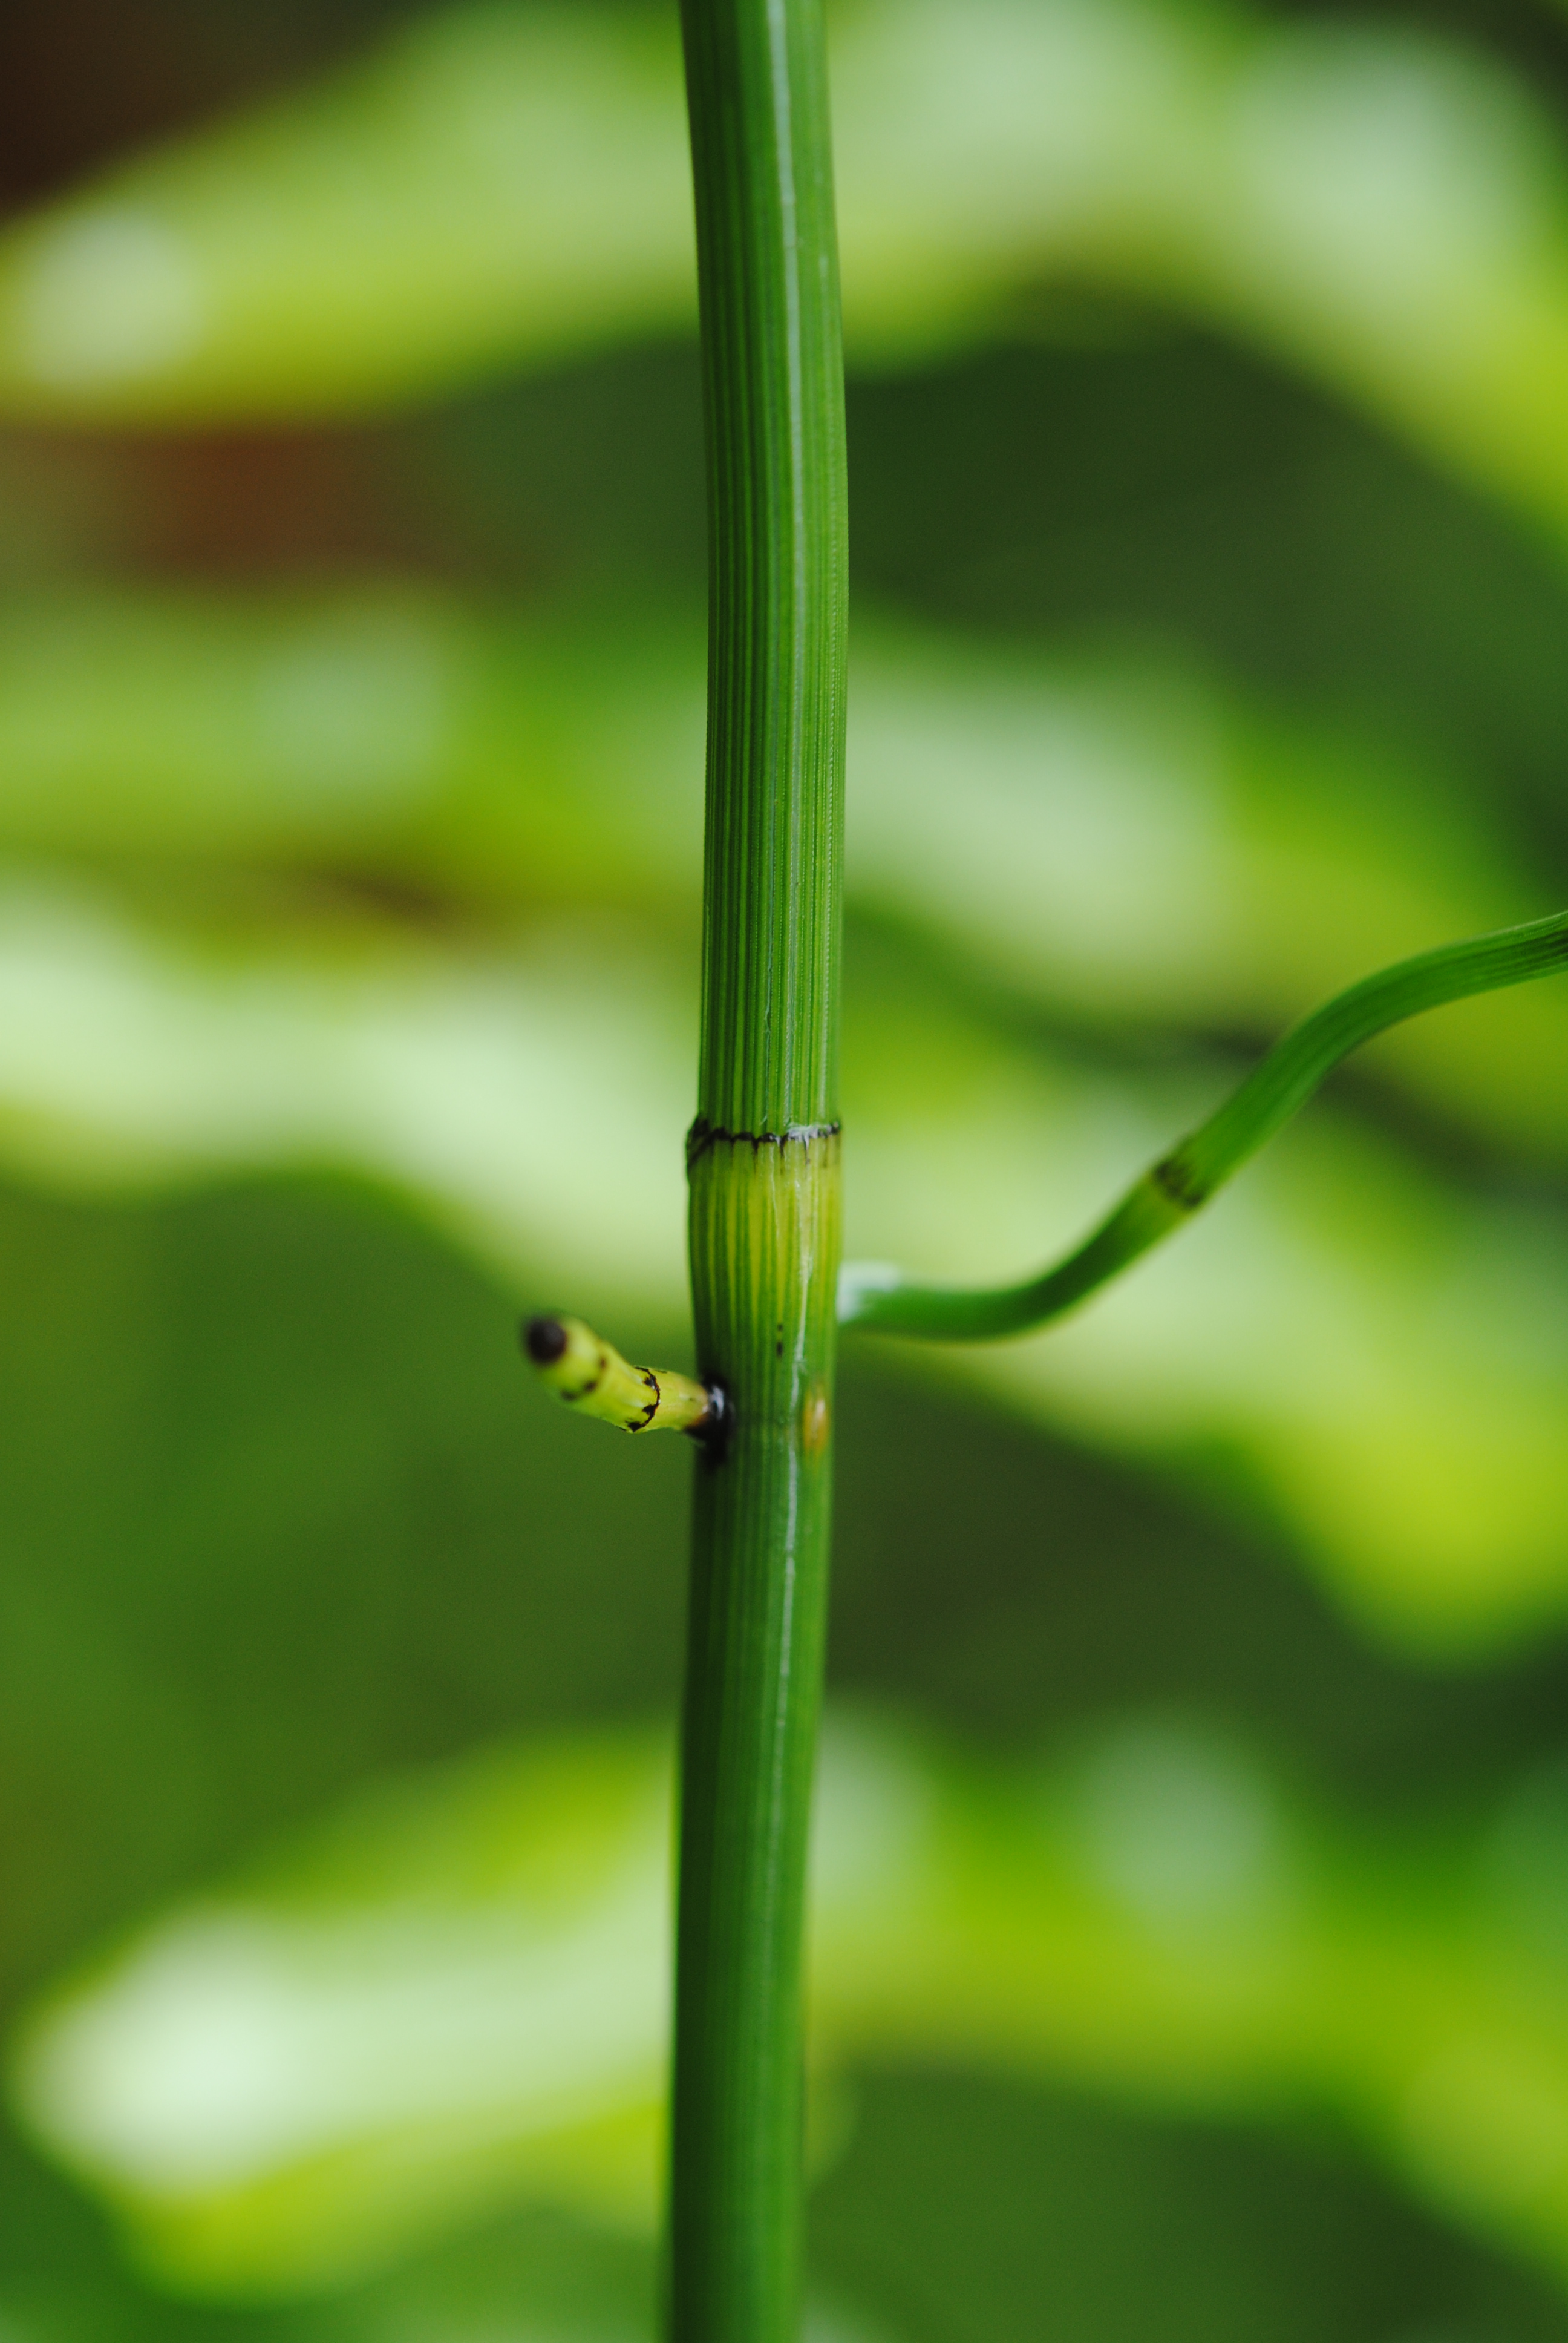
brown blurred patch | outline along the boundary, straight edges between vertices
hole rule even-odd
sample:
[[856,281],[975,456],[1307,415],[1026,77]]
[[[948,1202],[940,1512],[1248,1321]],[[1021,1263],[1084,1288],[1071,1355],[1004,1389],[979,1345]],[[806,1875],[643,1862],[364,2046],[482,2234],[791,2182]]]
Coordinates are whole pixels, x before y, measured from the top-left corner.
[[108,159],[309,76],[414,11],[413,0],[8,0],[0,12],[0,203],[13,208],[66,186]]

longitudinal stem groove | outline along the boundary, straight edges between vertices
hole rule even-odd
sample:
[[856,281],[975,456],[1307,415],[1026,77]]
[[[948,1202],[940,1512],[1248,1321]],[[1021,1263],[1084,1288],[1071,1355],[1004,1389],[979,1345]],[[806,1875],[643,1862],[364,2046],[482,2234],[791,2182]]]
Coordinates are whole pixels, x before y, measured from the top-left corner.
[[692,117],[709,440],[710,636],[701,1111],[719,1127],[759,1131],[831,1120],[836,1071],[841,843],[845,561],[842,372],[822,38],[818,0],[688,0],[683,12]]
[[802,1906],[826,1604],[839,1214],[836,1080],[842,830],[845,521],[842,377],[820,0],[682,0],[695,177],[709,459],[710,624],[702,1042],[697,1119],[689,1148],[691,1264],[700,1375],[726,1394],[725,1443],[709,1446],[698,1469],[683,1741],[670,2230],[670,2336],[680,2343],[792,2343],[797,2333],[800,2215]]

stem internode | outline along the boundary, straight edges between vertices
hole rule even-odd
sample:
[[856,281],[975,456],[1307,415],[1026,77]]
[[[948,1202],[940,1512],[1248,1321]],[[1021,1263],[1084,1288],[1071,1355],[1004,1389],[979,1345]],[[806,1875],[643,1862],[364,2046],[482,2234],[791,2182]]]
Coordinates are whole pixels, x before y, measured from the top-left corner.
[[819,0],[682,0],[696,197],[709,490],[709,675],[701,1066],[690,1159],[690,1256],[700,1375],[725,1392],[725,1437],[699,1461],[683,1736],[670,2226],[670,2333],[676,2343],[791,2343],[798,2330],[802,2071],[800,1972],[805,1870],[826,1609],[839,1212],[836,1079],[841,912],[846,544],[843,390],[823,28]]

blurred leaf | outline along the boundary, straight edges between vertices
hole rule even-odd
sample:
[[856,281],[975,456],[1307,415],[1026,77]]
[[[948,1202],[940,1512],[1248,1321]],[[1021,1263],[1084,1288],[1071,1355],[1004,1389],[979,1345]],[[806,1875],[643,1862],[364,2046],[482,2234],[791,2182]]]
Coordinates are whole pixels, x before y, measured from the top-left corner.
[[[393,2274],[295,2318],[301,2343],[490,2343],[490,2338],[518,2337],[521,2343],[648,2343],[656,2331],[657,2276],[654,2255],[646,2241],[534,2209],[414,2258]],[[859,2334],[851,2331],[843,2343],[862,2343]]]
[[[821,2056],[1075,2077],[1139,2103],[1263,2117],[1329,2113],[1425,2200],[1568,2279],[1568,2042],[1560,1986],[1568,1945],[1555,1905],[1540,1917],[1568,1824],[1561,1774],[1526,1783],[1478,1828],[1434,1817],[1400,1840],[1306,1806],[1203,1720],[1159,1714],[1107,1724],[1045,1772],[980,1768],[862,1718],[827,1738],[815,1863],[813,2006]],[[645,1744],[599,1735],[492,1754],[361,1800],[285,1855],[156,1924],[45,2004],[23,2033],[15,2073],[29,2122],[119,2208],[144,2252],[183,2282],[218,2292],[306,2290],[403,2255],[417,2239],[513,2198],[652,2222],[665,2008],[668,1789],[662,1757]]]
[[[694,913],[700,865],[701,657],[699,628],[678,618],[493,617],[428,589],[387,582],[353,591],[228,601],[152,593],[37,598],[0,606],[0,840],[28,851],[260,863],[326,877],[317,911],[358,886],[446,911],[586,899]],[[985,977],[1078,1017],[1272,1032],[1343,984],[1395,957],[1556,907],[1480,809],[1439,778],[1342,734],[1267,717],[1171,660],[1112,657],[1048,663],[882,622],[861,626],[851,694],[849,881],[852,905],[921,928]],[[1568,1145],[1568,995],[1551,986],[1414,1023],[1378,1045],[1372,1061],[1452,1115],[1504,1141]]]
[[543,1254],[589,1296],[668,1302],[680,1291],[681,1153],[690,1046],[687,999],[658,969],[590,927],[539,937],[530,960],[448,952],[375,931],[256,950],[227,938],[203,950],[130,922],[86,896],[19,884],[0,910],[0,1000],[11,990],[0,1062],[5,1142],[14,1162],[82,1185],[168,1183],[253,1165],[351,1169],[389,1182],[490,1256],[515,1262]]
[[[0,905],[0,1131],[11,1163],[81,1184],[180,1182],[252,1166],[347,1169],[387,1183],[499,1266],[548,1260],[558,1290],[585,1308],[680,1307],[680,1137],[689,1102],[689,1001],[642,936],[616,938],[602,926],[538,935],[522,959],[456,954],[406,940],[196,950],[81,898],[16,889]],[[1380,1632],[1457,1649],[1518,1633],[1559,1612],[1568,1591],[1568,1455],[1560,1431],[1568,1383],[1568,1256],[1543,1214],[1469,1201],[1323,1113],[1289,1136],[1211,1216],[1078,1321],[1023,1344],[952,1353],[924,1371],[968,1375],[1002,1401],[1127,1454],[1226,1457],[1339,1591]],[[849,1024],[850,1251],[980,1282],[1064,1243],[1220,1087],[1195,1080],[1132,1087],[1003,1039],[898,966],[890,983],[858,985]]]
[[[1037,2343],[1040,2302],[1052,2301],[1059,2343],[1114,2343],[1151,2329],[1174,2343],[1387,2343],[1390,2336],[1438,2335],[1474,2343],[1561,2343],[1563,2313],[1542,2282],[1422,2217],[1340,2152],[1208,2122],[1151,2117],[990,2077],[859,2075],[854,2137],[811,2207],[811,2265],[825,2292],[809,2308],[803,2343]],[[32,2343],[494,2343],[498,2334],[532,2343],[650,2343],[657,2286],[653,2245],[536,2207],[513,2213],[405,2258],[397,2268],[322,2301],[278,2307],[218,2305],[137,2291],[77,2209],[75,2264],[11,2281],[3,2297],[7,2320]],[[34,2185],[27,2212],[54,2211],[46,2187]]]
[[[137,1206],[0,1194],[5,1569],[0,1583],[0,1825],[6,1876],[5,1986],[42,1978],[155,1913],[386,1768],[421,1765],[493,1734],[669,1711],[677,1685],[687,1457],[594,1437],[526,1386],[504,1297],[434,1240],[345,1184],[288,1182]],[[1072,1762],[1119,1743],[1128,1716],[1202,1718],[1201,1747],[1270,1753],[1261,1777],[1316,1780],[1329,1811],[1352,1810],[1393,1845],[1452,1801],[1498,1815],[1488,1891],[1532,1945],[1550,1940],[1565,1660],[1560,1646],[1488,1672],[1435,1673],[1366,1650],[1271,1551],[955,1395],[887,1374],[888,1354],[864,1344],[845,1356],[833,1652],[838,1682],[1019,1752],[1046,1737]],[[913,2343],[1031,2336],[1043,2288],[1061,2288],[1070,2343],[1112,2343],[1144,2328],[1145,2285],[1163,2287],[1171,2333],[1302,2343],[1377,2343],[1436,2318],[1496,2343],[1558,2338],[1563,2315],[1518,2303],[1489,2260],[1401,2210],[1340,2144],[1299,2154],[1221,2127],[1151,2127],[1137,2097],[1122,2117],[1062,2108],[1030,2085],[886,2078],[860,2068],[861,2126],[825,2185],[823,2279]],[[0,2170],[0,2312],[35,2343],[484,2343],[508,2288],[511,2319],[567,2334],[636,2276],[642,2252],[535,2215],[307,2312],[182,2305],[117,2268],[85,2201],[10,2150]],[[649,1322],[647,1349],[681,1339]]]
[[[856,347],[885,362],[998,330],[1026,289],[1057,278],[1131,292],[1219,322],[1332,384],[1458,469],[1561,525],[1568,512],[1561,410],[1568,366],[1568,196],[1552,134],[1526,95],[1493,63],[1404,31],[1266,27],[1213,12],[1078,0],[869,0],[841,21],[834,67],[848,319]],[[11,231],[0,266],[0,398],[12,415],[162,421],[368,411],[477,376],[668,326],[690,311],[689,216],[672,27],[638,11],[487,8],[444,11],[323,89],[132,164]]]
[[89,413],[102,403],[169,412],[167,384],[180,382],[176,410],[260,413],[353,409],[370,397],[417,393],[461,373],[511,361],[518,343],[548,355],[683,315],[692,297],[689,177],[671,27],[647,14],[582,9],[512,13],[492,7],[442,14],[405,32],[363,70],[130,168],[130,186],[22,226],[7,310],[14,380],[30,411]]
[[1163,2343],[1560,2343],[1564,2314],[1543,2284],[1496,2264],[1373,2183],[1336,2144],[1275,2137],[1205,2122],[1163,2120],[989,2077],[931,2073],[867,2076],[859,2086],[859,2121],[848,2155],[819,2191],[812,2214],[816,2264],[922,2343],[1040,2343],[1043,2304],[1050,2305],[1052,2343],[1115,2343],[1158,2335]]
[[[160,2014],[169,2051],[140,2066],[116,2036],[121,2113],[270,2125],[287,2170],[141,2207],[186,2280],[397,2252],[399,2267],[302,2308],[182,2305],[113,2268],[65,2184],[8,2163],[0,2187],[0,2343],[630,2343],[647,2326],[646,2241],[540,2206],[408,2259],[420,2229],[526,2192],[575,2194],[624,2217],[653,2106],[487,2137],[408,2107],[312,2159],[297,2127],[392,2103],[418,2059],[347,2055],[393,2016],[441,2087],[550,1916],[474,1851],[493,1826],[582,1916],[633,1738],[581,1743],[524,1828],[508,1805],[538,1747],[375,1794],[315,1841],[202,1896],[195,1883],[386,1767],[532,1722],[668,1707],[678,1631],[681,1459],[576,1447],[577,1426],[529,1404],[511,1354],[507,1292],[597,1306],[628,1340],[679,1343],[678,1137],[689,1110],[700,632],[691,596],[699,498],[640,425],[650,381],[695,417],[684,344],[354,443],[396,559],[411,487],[395,469],[439,440],[468,462],[491,538],[457,563],[533,589],[553,565],[647,606],[556,615],[372,577],[348,588],[37,594],[39,572],[249,563],[223,536],[223,484],[246,454],[17,439],[40,514],[0,612],[0,1158],[55,1195],[1,1196],[0,1833],[9,1884],[0,1972],[55,1973],[115,1927],[71,2022],[128,2006],[129,1984],[251,1914],[260,1954]],[[849,1855],[824,1952],[827,2146],[842,2142],[854,2065],[868,2118],[819,2208],[820,2268],[910,2343],[1522,2343],[1564,2329],[1497,2273],[1335,2168],[1356,2141],[1437,2216],[1534,2257],[1562,2285],[1562,1649],[1542,1648],[1568,1586],[1561,1210],[1531,1202],[1508,1149],[1561,1151],[1566,1008],[1552,990],[1432,1022],[1383,1056],[1360,1096],[1437,1109],[1422,1143],[1450,1154],[1461,1126],[1491,1172],[1437,1176],[1341,1107],[1323,1111],[1177,1260],[1065,1334],[964,1360],[851,1351],[844,1384],[839,1681],[993,1740],[1053,1737],[1049,1772],[861,1734]],[[1001,627],[1190,647],[1045,662],[863,626],[854,695],[855,1241],[937,1271],[1008,1272],[1074,1232],[1231,1069],[1188,1038],[1257,1036],[1392,952],[1553,905],[1563,613],[1543,550],[1429,477],[1424,458],[1560,521],[1566,318],[1560,139],[1514,72],[1418,34],[1071,0],[846,9],[836,68],[852,333],[869,368],[992,339],[1014,346],[966,367],[861,379],[857,558],[880,591]],[[0,239],[0,407],[55,425],[284,420],[372,411],[689,325],[688,198],[670,29],[658,11],[446,10],[315,93],[126,165]],[[457,1238],[468,1263],[350,1182],[221,1192],[253,1168],[347,1171]],[[1101,345],[1063,404],[1021,337]],[[1165,1466],[1220,1504],[1182,1508],[1086,1451]],[[48,499],[142,498],[165,518],[62,524]],[[612,2050],[649,2008],[646,1976],[578,2046]],[[1465,1676],[1424,1665],[1529,1636],[1532,1655]],[[1191,645],[1284,697],[1268,709],[1196,671]],[[1335,2132],[1314,2149],[1225,2130],[1285,2119]],[[1120,2097],[1121,2114],[1046,2099],[1038,2078]],[[342,567],[333,538],[277,538],[288,560]],[[218,492],[194,555],[172,507]],[[1271,370],[1276,361],[1361,406],[1372,426]],[[412,530],[426,566],[454,567],[438,522]],[[1168,311],[1265,354],[1229,357]]]
[[315,865],[423,893],[450,889],[485,903],[564,894],[695,903],[700,871],[703,639],[696,613],[597,624],[548,616],[520,622],[474,610],[427,584],[388,579],[338,591],[281,591],[260,598],[112,590],[14,599],[0,608],[0,833],[25,849]]

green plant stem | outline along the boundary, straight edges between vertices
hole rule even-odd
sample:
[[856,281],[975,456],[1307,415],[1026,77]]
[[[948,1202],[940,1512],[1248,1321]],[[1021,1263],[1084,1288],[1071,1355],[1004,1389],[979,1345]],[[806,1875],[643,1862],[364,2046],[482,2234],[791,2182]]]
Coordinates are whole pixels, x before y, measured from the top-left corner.
[[797,2332],[801,2192],[801,1946],[805,1867],[825,1625],[839,1214],[836,1071],[841,881],[845,538],[843,397],[823,31],[819,0],[683,0],[695,181],[709,480],[710,646],[701,1071],[690,1152],[690,1254],[700,1375],[725,1393],[724,1440],[710,1442],[698,1467],[682,1756],[669,2255],[670,2335],[680,2343],[790,2343]]
[[1535,980],[1568,969],[1567,912],[1437,949],[1368,977],[1331,1000],[1285,1035],[1218,1110],[1142,1176],[1089,1237],[1061,1261],[1021,1282],[994,1289],[967,1290],[922,1284],[879,1264],[848,1264],[840,1282],[840,1324],[929,1339],[980,1340],[1032,1332],[1066,1313],[1198,1212],[1225,1182],[1291,1118],[1347,1053],[1393,1024],[1452,1001]]

